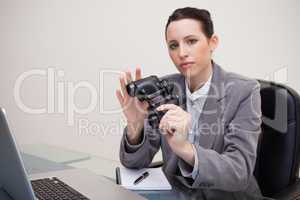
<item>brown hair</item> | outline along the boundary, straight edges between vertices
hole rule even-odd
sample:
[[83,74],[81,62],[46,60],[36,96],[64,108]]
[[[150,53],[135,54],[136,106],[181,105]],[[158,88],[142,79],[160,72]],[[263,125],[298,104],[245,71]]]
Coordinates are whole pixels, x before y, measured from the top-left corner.
[[179,8],[174,11],[169,17],[167,23],[165,27],[165,36],[168,27],[171,22],[183,19],[193,19],[199,21],[201,24],[202,30],[206,36],[207,38],[211,38],[214,32],[213,22],[212,21],[210,13],[207,10],[203,9],[199,9],[191,7],[186,7],[184,8]]

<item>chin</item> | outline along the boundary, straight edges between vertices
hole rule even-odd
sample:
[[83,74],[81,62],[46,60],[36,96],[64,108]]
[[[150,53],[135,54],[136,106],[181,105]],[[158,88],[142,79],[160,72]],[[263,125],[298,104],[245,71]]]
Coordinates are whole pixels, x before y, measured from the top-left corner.
[[196,77],[197,76],[197,72],[196,74],[195,71],[191,69],[187,69],[189,70],[181,70],[181,74],[184,76],[185,76],[186,79]]

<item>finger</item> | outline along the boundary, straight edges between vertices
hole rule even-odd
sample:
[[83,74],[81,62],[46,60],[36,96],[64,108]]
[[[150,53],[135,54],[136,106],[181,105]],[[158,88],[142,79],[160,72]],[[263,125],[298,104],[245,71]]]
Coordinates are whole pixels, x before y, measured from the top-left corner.
[[129,69],[125,72],[126,76],[127,84],[131,82],[132,82],[132,78],[130,70]]
[[169,110],[166,114],[162,117],[160,122],[162,126],[166,126],[167,123],[167,127],[176,127],[176,124],[180,124],[184,122],[183,118],[182,117],[178,111]]
[[135,80],[138,80],[142,78],[141,72],[141,68],[139,67],[136,68],[135,76]]
[[181,120],[185,119],[185,113],[184,113],[177,109],[173,110],[170,110],[166,111],[166,112],[161,119],[162,120],[166,120],[179,121],[183,121]]
[[165,138],[168,140],[170,140],[172,138],[173,134],[171,133],[167,133],[169,134],[165,134]]
[[173,127],[163,126],[159,129],[163,135],[171,135],[175,134],[176,130],[177,129]]
[[179,109],[177,108],[179,107],[174,104],[162,104],[164,105],[160,105],[156,110],[160,111],[165,110],[174,110]]
[[163,135],[167,134],[165,127],[164,129],[165,125],[164,127],[164,122],[161,120],[159,124],[159,129],[162,135],[163,133]]
[[176,125],[174,124],[177,124],[171,121],[166,121],[168,122],[162,125],[162,129],[164,130],[169,134],[174,134],[176,131]]
[[164,130],[165,126],[165,121],[163,117],[160,121],[159,126],[160,131],[161,130]]
[[172,110],[168,110],[162,117],[160,121],[164,121],[162,122],[168,121],[166,122],[170,121],[173,121],[177,119],[178,118],[180,118],[180,116],[177,112]]
[[124,99],[122,95],[120,90],[118,88],[116,91],[116,95],[121,106],[123,106]]
[[164,135],[168,135],[168,133],[166,129],[160,129],[161,134]]
[[174,121],[174,118],[176,118],[176,115],[174,115],[171,113],[170,115],[169,111],[165,114],[164,114],[160,121],[161,124],[164,125],[170,121]]
[[168,135],[172,133],[170,132],[169,132],[167,128],[163,128],[159,129],[162,135]]
[[168,133],[172,135],[173,134],[175,134],[176,130],[176,128],[172,127],[170,127],[167,129]]
[[142,101],[144,102],[140,102],[142,103],[142,107],[145,109],[148,109],[149,105],[147,101]]
[[176,130],[176,128],[171,128],[171,133],[174,134],[175,134]]
[[120,79],[121,90],[124,97],[125,98],[127,98],[129,95],[127,92],[126,88],[125,77],[123,74],[121,77],[120,75],[119,81]]
[[165,114],[164,116],[170,117],[168,116],[172,117],[170,116],[176,116],[180,117],[180,112],[179,114],[177,110],[168,110]]
[[169,118],[163,117],[160,122],[159,127],[159,129],[164,130],[165,133],[169,128],[170,126],[171,125],[169,120],[167,119]]

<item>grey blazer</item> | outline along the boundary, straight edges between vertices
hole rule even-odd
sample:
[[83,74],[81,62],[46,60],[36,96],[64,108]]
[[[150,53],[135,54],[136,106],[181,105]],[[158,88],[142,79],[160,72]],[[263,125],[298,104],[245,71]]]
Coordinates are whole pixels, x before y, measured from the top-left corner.
[[[190,188],[207,188],[218,189],[228,191],[244,191],[253,194],[261,194],[253,174],[256,158],[256,152],[259,135],[261,132],[261,110],[260,87],[258,81],[232,73],[227,72],[213,62],[213,73],[210,87],[206,101],[199,119],[199,131],[196,136],[194,145],[197,151],[198,161],[198,172],[195,179],[183,177],[178,166],[178,162],[185,162],[179,157],[173,153],[164,136],[160,134],[159,130],[153,130],[145,120],[141,143],[137,145],[130,145],[126,138],[127,127],[125,127],[120,147],[120,161],[125,167],[132,168],[141,168],[148,167],[157,151],[161,146],[164,164],[163,169],[165,174],[176,176],[183,184]],[[180,74],[174,74],[163,77],[174,83],[175,87],[173,92],[181,97],[181,107],[186,110],[185,87],[185,78]]]

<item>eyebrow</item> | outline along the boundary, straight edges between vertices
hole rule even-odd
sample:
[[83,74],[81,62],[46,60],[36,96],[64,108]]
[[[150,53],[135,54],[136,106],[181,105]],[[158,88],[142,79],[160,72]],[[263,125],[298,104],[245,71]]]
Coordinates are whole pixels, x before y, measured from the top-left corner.
[[[186,39],[190,37],[196,37],[196,35],[188,35],[183,38]],[[167,43],[176,42],[176,40],[172,40]]]

